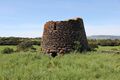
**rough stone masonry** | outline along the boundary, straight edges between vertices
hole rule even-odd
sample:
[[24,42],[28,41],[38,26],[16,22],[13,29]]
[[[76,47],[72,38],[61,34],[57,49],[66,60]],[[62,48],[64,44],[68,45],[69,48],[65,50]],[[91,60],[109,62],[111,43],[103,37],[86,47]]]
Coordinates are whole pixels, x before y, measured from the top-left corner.
[[82,18],[76,18],[74,19],[70,19],[66,21],[51,21],[47,22],[44,26],[44,30],[42,38],[42,48],[44,52],[49,54],[50,53],[64,53],[69,52],[73,50],[74,43],[75,41],[79,41],[81,46],[84,51],[85,49],[85,51],[89,49],[88,43],[87,40],[84,26]]

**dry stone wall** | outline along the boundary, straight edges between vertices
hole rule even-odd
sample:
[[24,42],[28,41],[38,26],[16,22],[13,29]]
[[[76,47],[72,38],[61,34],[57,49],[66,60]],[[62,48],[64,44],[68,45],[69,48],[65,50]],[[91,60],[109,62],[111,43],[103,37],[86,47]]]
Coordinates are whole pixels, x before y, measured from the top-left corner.
[[75,41],[79,41],[83,50],[87,50],[89,49],[87,40],[85,31],[83,21],[81,18],[78,18],[74,19],[70,19],[66,21],[51,21],[47,22],[44,26],[44,30],[42,38],[42,47],[44,52],[47,53],[64,53],[69,52],[73,50],[74,43]]

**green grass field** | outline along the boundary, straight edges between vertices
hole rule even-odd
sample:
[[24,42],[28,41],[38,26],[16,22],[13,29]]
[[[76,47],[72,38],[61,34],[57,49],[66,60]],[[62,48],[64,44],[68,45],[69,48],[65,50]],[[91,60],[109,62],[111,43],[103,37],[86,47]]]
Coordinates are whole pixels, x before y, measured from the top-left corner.
[[[38,50],[37,52],[21,52],[10,54],[4,54],[0,53],[0,80],[120,80],[120,54],[116,54],[112,53],[113,54],[104,53],[106,54],[101,54],[101,51],[106,50],[111,50],[115,51],[115,50],[119,51],[120,49],[120,47],[119,46],[115,47],[98,47],[100,48],[96,50],[98,51],[93,52],[81,53],[76,53],[72,52],[63,56],[58,56],[54,58],[51,57],[47,55],[44,55],[40,52],[38,52],[39,50],[39,46],[35,46]],[[10,47],[16,49],[16,46],[0,46],[0,51],[4,49],[6,47]]]

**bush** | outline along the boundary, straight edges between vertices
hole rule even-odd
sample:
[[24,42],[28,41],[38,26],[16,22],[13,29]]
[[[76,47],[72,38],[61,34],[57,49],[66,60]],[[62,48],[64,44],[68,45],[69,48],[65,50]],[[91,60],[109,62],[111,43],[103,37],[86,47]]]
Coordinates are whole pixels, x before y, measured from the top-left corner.
[[1,51],[3,54],[10,54],[14,52],[15,51],[11,48],[6,48]]
[[33,45],[30,49],[31,52],[36,52],[36,48],[33,47]]
[[73,48],[75,51],[82,52],[82,48],[80,42],[79,41],[75,41],[74,44]]
[[17,51],[27,51],[32,48],[33,48],[33,44],[29,41],[23,41],[25,42],[21,42],[17,47]]
[[98,48],[98,44],[93,42],[89,43],[90,50],[93,51],[97,48]]

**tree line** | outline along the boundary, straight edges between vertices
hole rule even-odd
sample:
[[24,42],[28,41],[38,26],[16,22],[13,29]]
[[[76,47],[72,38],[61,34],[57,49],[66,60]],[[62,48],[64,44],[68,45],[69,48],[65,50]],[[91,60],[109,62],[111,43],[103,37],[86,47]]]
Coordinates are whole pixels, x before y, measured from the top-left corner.
[[99,39],[89,39],[88,42],[89,44],[93,44],[101,46],[120,46],[120,40],[118,39],[113,40],[109,39],[101,39],[103,40]]
[[[41,38],[40,37],[36,38],[28,38],[14,37],[0,37],[0,45],[17,45],[21,43],[22,42],[28,41],[34,45],[40,45],[41,43]],[[113,40],[109,39],[105,39],[101,40],[97,39],[88,39],[88,43],[92,46],[120,46],[120,40],[118,39]]]
[[0,45],[17,45],[21,43],[21,42],[28,41],[34,45],[40,45],[41,40],[40,42],[41,38],[28,38],[14,37],[0,37]]

